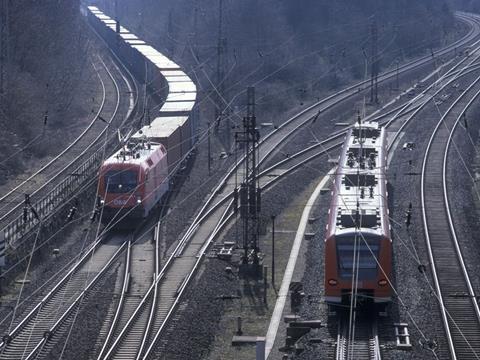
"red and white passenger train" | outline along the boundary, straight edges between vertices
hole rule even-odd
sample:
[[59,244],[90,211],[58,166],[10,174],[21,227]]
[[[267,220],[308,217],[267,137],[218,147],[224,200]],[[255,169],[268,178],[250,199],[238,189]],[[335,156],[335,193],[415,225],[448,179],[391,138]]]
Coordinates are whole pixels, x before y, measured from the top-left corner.
[[95,6],[87,6],[86,15],[90,24],[135,76],[143,82],[148,82],[150,90],[155,93],[165,93],[164,89],[168,89],[165,100],[152,122],[131,136],[126,145],[105,161],[100,168],[98,188],[102,206],[102,221],[109,223],[125,222],[123,219],[132,219],[145,218],[168,191],[171,177],[178,170],[192,148],[193,111],[197,94],[195,85],[188,75],[176,64],[105,14]]
[[389,222],[386,184],[387,142],[385,128],[378,128],[378,124],[360,121],[348,132],[344,142],[334,182],[325,242],[325,298],[327,303],[334,304],[349,303],[352,297],[374,303],[387,303],[391,301],[392,293],[391,279],[392,269],[392,245]]

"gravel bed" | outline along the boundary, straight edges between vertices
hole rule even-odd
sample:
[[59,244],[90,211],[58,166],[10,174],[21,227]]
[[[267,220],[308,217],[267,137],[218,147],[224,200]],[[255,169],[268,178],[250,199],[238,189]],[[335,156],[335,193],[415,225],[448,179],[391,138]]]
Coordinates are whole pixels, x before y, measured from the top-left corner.
[[447,166],[447,187],[451,211],[457,237],[459,241],[467,269],[471,277],[473,289],[480,289],[480,278],[475,275],[480,273],[480,263],[478,260],[480,256],[480,223],[478,222],[479,214],[479,196],[474,189],[474,182],[472,178],[475,172],[473,167],[478,149],[478,132],[480,125],[476,120],[480,114],[480,109],[478,102],[467,112],[469,121],[468,135],[461,122],[457,128],[450,148]]
[[55,344],[44,359],[60,359],[67,360],[88,359],[93,357],[94,346],[108,310],[111,304],[114,300],[114,294],[115,280],[118,275],[116,271],[110,271],[110,275],[106,277],[96,285],[94,290],[89,295],[75,313],[70,321],[62,327],[62,336],[56,340]]
[[[69,224],[64,224],[64,228],[53,234],[43,230],[37,240],[37,247],[41,246],[39,250],[36,250],[31,261],[30,268],[26,278],[30,282],[23,287],[21,299],[27,301],[17,309],[16,318],[20,315],[32,304],[45,295],[58,279],[64,275],[65,271],[61,271],[95,239],[95,225],[90,225],[88,218],[91,209],[90,205],[77,209],[76,218]],[[10,256],[9,266],[17,265],[4,275],[4,282],[2,286],[2,292],[0,312],[0,317],[3,321],[0,325],[0,331],[7,334],[10,322],[7,318],[16,304],[18,295],[21,289],[21,285],[14,282],[24,278],[27,264],[17,251],[17,257]],[[30,256],[33,237],[30,244],[26,244],[21,256]],[[53,254],[54,248],[59,250],[58,255]],[[60,215],[66,215],[67,208]]]
[[[390,214],[392,221],[394,248],[394,284],[398,293],[388,311],[388,317],[381,319],[379,324],[381,341],[386,347],[383,353],[385,359],[434,359],[434,355],[427,347],[421,333],[428,339],[436,342],[437,346],[436,351],[440,358],[449,359],[448,349],[444,339],[444,335],[437,304],[430,286],[432,282],[421,221],[419,176],[407,176],[407,172],[420,172],[424,151],[431,132],[438,119],[438,114],[429,115],[430,111],[422,111],[413,124],[408,127],[402,141],[414,141],[418,147],[411,153],[406,153],[400,149],[395,152],[393,160],[388,170],[389,187],[388,185]],[[308,293],[316,293],[323,294],[323,282],[317,280],[323,278],[323,264],[316,260],[323,257],[324,220],[320,220],[320,225],[315,241],[310,241],[306,259],[308,271],[304,276],[303,283],[307,298],[304,302],[300,314],[307,319],[320,319],[328,322],[329,327],[309,334],[301,343],[305,350],[297,359],[317,359],[325,354],[333,351],[328,334],[336,335],[336,321],[329,317],[324,305],[315,301],[308,301]],[[393,323],[404,322],[408,323],[413,345],[412,351],[407,352],[393,349],[394,342]],[[411,200],[413,207],[412,226],[407,230],[404,224],[404,214]],[[416,255],[427,268],[427,278],[419,270]],[[471,192],[471,186],[464,187],[463,192],[454,193],[462,199]],[[311,345],[307,341],[312,337],[321,338],[325,343]],[[323,218],[325,219],[328,206],[323,205]],[[440,110],[445,111],[448,104],[442,104]],[[458,176],[455,180],[462,184],[462,177]],[[413,160],[413,167],[409,167],[408,160]],[[459,170],[451,169],[456,174],[460,174]],[[473,228],[466,231],[471,234]]]
[[[162,355],[167,354],[165,358],[170,359],[191,359],[208,358],[209,351],[216,334],[223,332],[218,327],[219,321],[222,315],[222,308],[218,306],[218,302],[211,301],[221,294],[232,293],[240,286],[236,278],[229,278],[225,273],[225,267],[228,263],[217,260],[209,260],[204,266],[205,270],[199,278],[197,285],[191,287],[185,298],[184,305],[185,310],[179,312],[177,318],[170,327],[169,333],[165,336],[164,341],[168,346],[162,345],[159,350]],[[328,170],[326,162],[319,162],[303,168],[297,172],[297,176],[301,177],[303,181],[299,182],[292,177],[281,181],[273,191],[265,192],[262,198],[262,215],[263,219],[269,219],[271,215],[278,213],[278,209],[288,206],[292,199],[320,175]],[[234,239],[235,230],[233,226],[225,235],[225,238]],[[192,325],[192,318],[201,325],[200,330]],[[180,338],[182,343],[181,347],[176,346]],[[227,284],[225,279],[229,280]]]
[[[322,303],[323,282],[318,280],[323,278],[323,265],[317,260],[323,258],[323,231],[327,215],[328,201],[324,201],[317,211],[320,219],[316,225],[318,230],[316,240],[308,242],[308,250],[305,256],[306,268],[310,270],[304,275],[303,282],[306,295],[301,312],[304,317],[310,319],[322,319],[330,326],[312,333],[308,337],[320,337],[324,339],[324,343],[320,345],[311,345],[305,340],[305,352],[298,357],[302,359],[317,359],[320,354],[333,351],[332,339],[336,333],[336,319],[328,316],[327,307]],[[426,335],[428,339],[434,339],[442,347],[443,330],[440,323],[431,320],[438,316],[437,306],[425,282],[425,278],[417,269],[417,264],[411,257],[410,252],[399,239],[395,243],[395,273],[402,274],[401,279],[406,279],[398,287],[399,294],[416,324]],[[196,341],[183,342],[182,349],[188,349],[189,354],[182,354],[184,359],[199,358],[198,354],[203,354],[205,358],[209,358],[204,346],[210,347],[213,334],[222,332],[218,325],[222,313],[204,293],[220,294],[225,286],[222,282],[206,282],[201,285],[202,292],[191,291],[185,301],[196,305],[196,316],[202,324],[202,330],[197,332],[191,325],[192,314],[190,310],[180,311],[169,335],[165,336],[165,342],[170,344],[167,351],[179,351],[172,341],[192,338],[192,333],[203,334],[201,344]],[[328,172],[328,165],[324,160],[312,162],[309,166],[297,171],[296,175],[280,182],[274,192],[266,192],[262,198],[262,215],[266,220],[280,208],[287,206],[293,195],[298,193],[319,175]],[[379,326],[390,331],[383,332],[383,341],[391,343],[393,338],[393,322],[404,321],[410,323],[410,330],[414,344],[414,350],[408,353],[397,351],[388,351],[388,358],[399,359],[408,356],[419,359],[433,358],[431,352],[424,350],[418,341],[421,337],[402,305],[398,305],[398,300],[390,307],[389,316]],[[400,194],[410,194],[412,188],[418,188],[415,177],[406,178],[399,175],[391,179],[390,196],[391,208],[405,209],[407,205]],[[416,242],[416,248],[422,260],[426,258],[421,224],[413,224],[409,230],[411,236]],[[416,127],[409,137],[410,142],[425,139],[431,128],[426,122],[422,120],[420,132]],[[305,144],[305,133],[300,132],[288,148],[300,147]],[[409,171],[401,161],[399,165],[389,170],[400,173]],[[391,212],[398,223],[403,223],[403,211]],[[405,231],[402,229],[394,233],[394,237],[408,238]],[[199,281],[203,281],[209,276],[210,261]],[[422,152],[419,145],[416,150],[417,155]],[[217,271],[223,273],[225,268],[219,267]],[[418,204],[414,204],[414,209],[418,209]],[[231,234],[226,234],[227,238],[232,238]],[[302,178],[302,183],[295,179]],[[419,289],[412,293],[411,289]],[[207,337],[210,342],[204,342]]]
[[[173,323],[172,331],[165,337],[167,353],[161,352],[168,359],[195,359],[208,357],[209,348],[218,330],[218,322],[222,315],[225,301],[217,299],[218,294],[234,291],[236,287],[235,280],[227,275],[224,270],[226,263],[212,259],[207,262],[196,286],[191,287],[181,308],[185,309],[179,313]],[[214,176],[207,180],[208,172],[206,165],[206,141],[199,146],[199,152],[193,166],[174,196],[175,206],[166,220],[166,232],[167,246],[175,241],[188,223],[196,210],[195,204],[200,204],[213,186],[217,183],[221,172],[233,159],[225,161],[214,159]],[[266,193],[263,198],[262,215],[267,219],[280,208],[286,206],[293,196],[319,175],[328,171],[327,164],[323,161],[297,171],[296,175],[302,178],[302,183],[290,178],[277,184],[275,191]],[[101,321],[98,315],[106,312],[109,294],[100,297],[96,304],[89,304],[81,313],[82,326],[77,326],[71,336],[75,339],[82,339],[80,343],[68,344],[64,358],[78,358],[80,352],[87,357],[89,340],[100,328]],[[322,293],[318,279],[322,271],[317,258],[310,254],[315,250],[310,248],[324,243],[316,240],[309,242],[309,250],[306,258],[307,268],[319,267],[315,277],[304,279],[310,294],[308,302],[313,310],[302,309],[302,313],[313,317],[325,316],[325,309],[315,298]],[[61,351],[62,346],[57,346],[52,353],[58,355]],[[69,253],[73,254],[79,249],[69,245]],[[315,134],[331,132],[323,127]],[[215,153],[222,147],[213,141]],[[81,332],[89,328],[93,329],[87,336]],[[320,230],[324,228],[324,224],[320,220],[317,225]],[[71,244],[79,244],[73,238]],[[298,144],[302,144],[299,133]],[[43,268],[51,268],[46,263]],[[318,235],[322,240],[324,235]],[[196,326],[191,326],[193,320]],[[318,125],[324,122],[318,121]],[[75,351],[77,345],[79,350]]]
[[[349,99],[320,114],[318,118],[315,122],[311,122],[308,127],[303,128],[293,135],[289,141],[281,146],[282,151],[274,156],[271,160],[267,162],[266,166],[271,165],[283,159],[286,153],[294,153],[304,149],[309,143],[324,139],[334,132],[341,130],[342,128],[335,125],[337,123],[352,123],[356,120],[359,111],[363,114],[363,108],[364,94],[356,95]],[[427,74],[433,70],[431,64],[425,64],[417,69],[406,74],[399,75],[400,89],[406,89],[412,86]],[[392,79],[383,83],[379,84],[379,106],[366,105],[366,110],[367,114],[374,112],[380,107],[380,105],[389,101],[396,95],[390,88],[396,79]],[[408,99],[402,99],[393,104],[392,108]],[[366,101],[370,100],[368,92],[366,95]]]
[[218,298],[222,295],[233,295],[237,293],[238,285],[235,277],[226,273],[225,268],[230,263],[216,259],[211,259],[206,262],[201,275],[193,286],[190,286],[186,293],[185,299],[180,305],[181,311],[173,320],[169,329],[165,335],[164,340],[158,345],[155,353],[158,359],[178,360],[201,359],[208,355],[210,345],[214,339],[217,328],[217,324],[225,308],[229,304],[229,300]]

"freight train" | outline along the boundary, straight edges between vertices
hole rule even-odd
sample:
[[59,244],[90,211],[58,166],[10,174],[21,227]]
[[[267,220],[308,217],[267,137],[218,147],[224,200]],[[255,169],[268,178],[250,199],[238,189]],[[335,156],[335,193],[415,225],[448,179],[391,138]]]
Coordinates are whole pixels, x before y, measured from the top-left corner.
[[349,304],[352,299],[378,304],[386,304],[391,301],[392,295],[391,275],[392,271],[392,245],[387,198],[386,166],[387,162],[387,144],[385,128],[379,128],[377,123],[371,122],[364,123],[360,120],[348,131],[342,149],[334,181],[325,242],[325,301],[331,305]]
[[192,149],[193,119],[193,111],[197,95],[196,86],[190,78],[178,65],[106,15],[95,6],[88,6],[86,13],[89,23],[114,53],[141,82],[148,82],[150,92],[160,94],[168,89],[162,106],[149,125],[144,126],[125,141],[121,149],[104,161],[99,171],[98,191],[102,208],[102,222],[113,222],[145,218],[169,190],[171,178],[177,171]]

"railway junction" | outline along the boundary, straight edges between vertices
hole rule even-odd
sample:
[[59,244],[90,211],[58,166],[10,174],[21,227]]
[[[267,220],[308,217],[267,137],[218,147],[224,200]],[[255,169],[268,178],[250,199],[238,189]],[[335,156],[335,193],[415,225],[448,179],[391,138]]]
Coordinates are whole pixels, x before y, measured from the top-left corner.
[[[198,107],[207,99],[195,76],[100,7],[91,5],[80,9],[96,47],[89,65],[96,82],[93,109],[81,131],[59,153],[31,170],[27,177],[0,194],[0,262],[2,273],[0,359],[480,359],[480,326],[478,262],[478,177],[478,127],[480,87],[480,15],[461,11],[454,15],[466,30],[452,43],[341,89],[271,124],[257,117],[259,101],[253,85],[244,90],[244,110],[232,129],[234,141],[218,154],[216,171],[211,170],[211,154],[202,154],[216,123],[205,124]],[[341,239],[350,229],[354,235],[354,246]],[[367,228],[378,232],[366,238]]]

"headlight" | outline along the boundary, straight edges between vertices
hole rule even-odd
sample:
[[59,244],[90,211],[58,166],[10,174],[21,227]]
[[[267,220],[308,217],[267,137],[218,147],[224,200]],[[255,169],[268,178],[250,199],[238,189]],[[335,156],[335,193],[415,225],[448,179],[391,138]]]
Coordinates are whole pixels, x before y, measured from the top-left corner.
[[141,204],[142,202],[142,198],[139,196],[136,197],[136,202],[137,204]]
[[338,283],[338,281],[334,279],[329,279],[328,282],[328,284],[332,286],[336,286]]
[[387,281],[386,279],[382,279],[378,281],[378,285],[381,286],[386,286],[388,282]]

